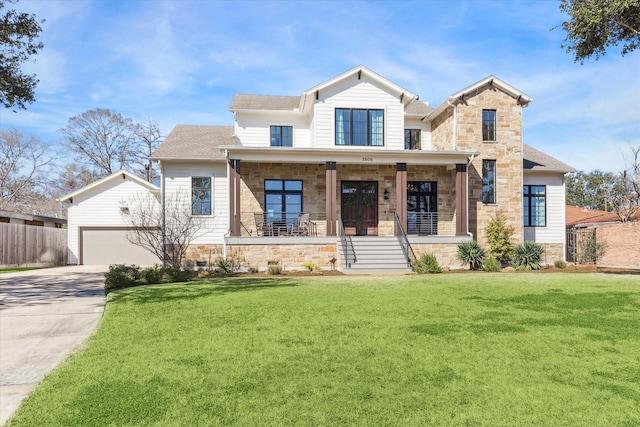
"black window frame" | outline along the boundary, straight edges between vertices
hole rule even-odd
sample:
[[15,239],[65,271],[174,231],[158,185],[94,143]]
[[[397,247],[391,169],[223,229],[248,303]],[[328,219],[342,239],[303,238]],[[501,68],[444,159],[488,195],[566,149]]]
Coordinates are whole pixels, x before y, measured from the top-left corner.
[[[213,181],[212,177],[191,177],[192,216],[209,216],[212,214],[213,196]],[[196,185],[196,180],[208,180],[208,185]],[[208,193],[208,201],[206,197],[202,197]]]
[[[283,125],[270,125],[270,147],[293,147],[293,126]],[[274,143],[274,131],[276,131],[276,135],[280,137],[280,144]],[[285,142],[285,129],[289,130],[288,140]]]
[[497,111],[494,109],[482,109],[482,135],[483,141],[491,142],[495,142],[497,139]]
[[[385,115],[384,109],[342,108],[335,108],[334,113],[334,121],[335,131],[334,133],[335,145],[340,146],[360,146],[383,147],[385,146]],[[365,138],[365,144],[354,144],[354,136],[363,135],[357,132],[354,125],[354,112],[365,112],[365,125],[366,129]],[[378,133],[374,133],[372,129],[371,116],[372,112],[379,112],[382,116],[382,128],[380,134],[381,144],[372,144],[373,139]],[[349,111],[348,131],[338,132],[338,121],[339,113],[344,111]],[[343,134],[347,137],[344,138],[345,143],[339,143],[339,134]]]
[[[547,186],[538,184],[523,185],[523,221],[524,227],[547,227]],[[541,225],[537,224],[532,224],[532,218],[534,218],[533,199],[542,199],[544,208],[543,213],[543,220]],[[534,187],[543,188],[544,193],[534,193],[530,190]],[[538,219],[537,210],[536,212],[535,218]]]
[[[264,201],[265,219],[267,223],[271,221],[284,222],[289,225],[298,219],[298,215],[304,212],[304,199],[303,195],[304,185],[303,180],[293,179],[265,179],[263,184],[264,192]],[[282,195],[281,209],[279,217],[269,217],[267,210],[268,205],[267,201],[268,195],[275,195]],[[287,207],[287,203],[286,195],[300,195],[300,210],[298,211],[287,212],[286,207]],[[282,182],[281,189],[277,190],[273,189],[267,189],[267,182]],[[287,190],[286,182],[294,182],[300,184],[300,190]]]
[[[495,159],[483,159],[482,164],[482,200],[483,204],[497,204],[497,191],[496,187],[497,179],[497,163]],[[488,171],[492,172],[493,176],[492,178],[485,173]],[[490,164],[494,165],[490,170],[485,166]]]
[[[421,129],[404,129],[404,150],[421,150]],[[414,137],[417,133],[417,146],[415,146],[416,142]],[[411,146],[413,142],[414,146]]]

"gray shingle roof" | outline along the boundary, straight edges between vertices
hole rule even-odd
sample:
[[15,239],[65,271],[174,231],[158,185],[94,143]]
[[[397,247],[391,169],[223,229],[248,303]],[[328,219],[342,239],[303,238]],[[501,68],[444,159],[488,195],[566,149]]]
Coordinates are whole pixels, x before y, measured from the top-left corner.
[[230,111],[243,110],[293,110],[299,108],[300,100],[300,96],[279,96],[259,95],[237,94],[233,98],[229,109]]
[[524,143],[523,158],[523,170],[538,171],[563,172],[567,173],[576,171],[575,169],[556,159],[548,155],[525,144]]
[[234,126],[209,126],[187,125],[177,125],[170,133],[159,147],[150,157],[153,160],[181,159],[194,160],[209,160],[224,159],[224,152],[217,148],[222,145],[240,145],[239,141],[233,134],[234,130]]
[[424,117],[428,115],[433,109],[427,104],[419,100],[413,100],[405,109],[405,113],[408,115],[422,116]]

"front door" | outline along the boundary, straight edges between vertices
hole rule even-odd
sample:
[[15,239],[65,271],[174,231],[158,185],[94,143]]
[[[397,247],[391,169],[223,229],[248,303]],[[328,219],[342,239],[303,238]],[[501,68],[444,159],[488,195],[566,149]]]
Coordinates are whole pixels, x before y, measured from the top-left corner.
[[341,193],[341,213],[345,234],[362,236],[367,235],[378,235],[378,181],[343,181]]

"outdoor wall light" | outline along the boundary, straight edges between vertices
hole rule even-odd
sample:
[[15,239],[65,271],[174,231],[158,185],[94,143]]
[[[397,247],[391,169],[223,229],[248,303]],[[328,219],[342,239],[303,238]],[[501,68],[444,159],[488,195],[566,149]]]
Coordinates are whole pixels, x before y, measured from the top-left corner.
[[389,198],[389,193],[387,189],[385,189],[383,194],[384,198],[384,200],[388,200]]

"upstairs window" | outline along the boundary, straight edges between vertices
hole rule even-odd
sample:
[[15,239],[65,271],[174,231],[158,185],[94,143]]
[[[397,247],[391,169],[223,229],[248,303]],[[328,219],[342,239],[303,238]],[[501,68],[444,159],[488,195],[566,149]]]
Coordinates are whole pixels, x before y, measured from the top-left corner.
[[270,126],[270,146],[274,147],[277,146],[288,147],[292,147],[292,135],[293,133],[292,126]]
[[496,160],[483,160],[482,175],[482,199],[483,203],[488,204],[496,204]]
[[211,215],[212,207],[212,181],[210,177],[192,177],[192,215]]
[[542,185],[525,185],[523,189],[523,207],[524,227],[546,227],[546,186]]
[[384,146],[384,114],[383,110],[365,109],[335,109],[335,145]]
[[496,110],[482,110],[482,129],[483,141],[496,141]]
[[404,145],[405,150],[417,150],[421,149],[420,136],[421,138],[421,131],[418,129],[405,129],[405,147]]

